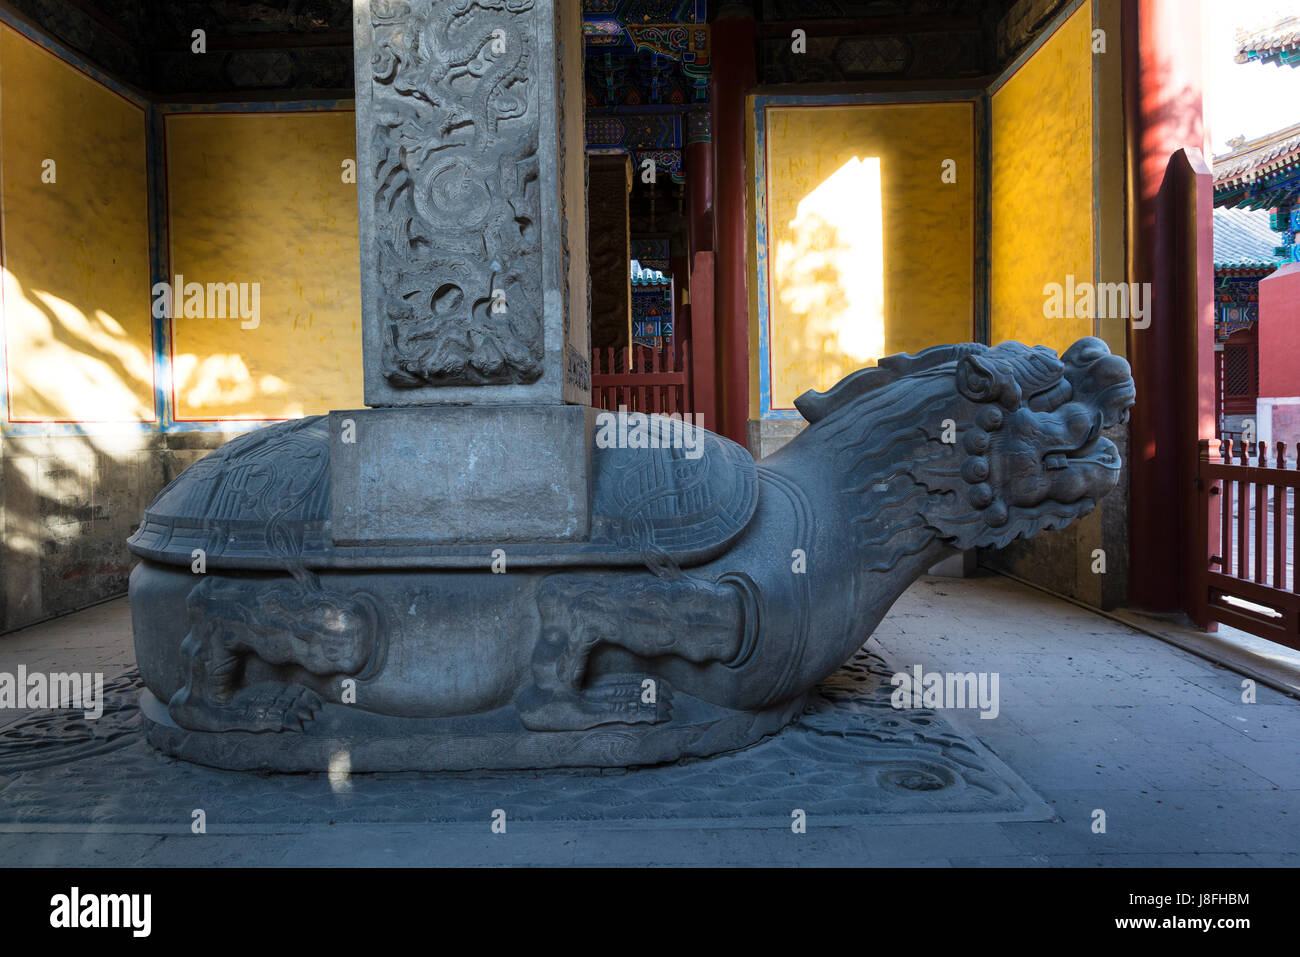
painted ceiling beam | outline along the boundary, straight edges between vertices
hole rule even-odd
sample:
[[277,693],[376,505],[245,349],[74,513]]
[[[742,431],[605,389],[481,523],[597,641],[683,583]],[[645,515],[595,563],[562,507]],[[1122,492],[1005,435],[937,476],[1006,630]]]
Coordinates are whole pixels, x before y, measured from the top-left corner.
[[815,20],[811,19],[764,22],[757,27],[762,38],[789,37],[794,29],[803,29],[807,37],[829,37],[879,35],[917,35],[929,33],[978,32],[983,28],[979,19],[968,17],[952,17],[919,15],[846,19]]

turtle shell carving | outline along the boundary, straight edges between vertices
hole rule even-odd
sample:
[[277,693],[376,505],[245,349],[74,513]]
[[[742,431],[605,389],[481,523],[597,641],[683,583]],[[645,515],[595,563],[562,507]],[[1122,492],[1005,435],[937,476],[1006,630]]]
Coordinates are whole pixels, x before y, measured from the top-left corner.
[[203,551],[208,569],[488,567],[492,548],[508,544],[512,566],[635,565],[665,558],[680,566],[699,564],[724,552],[752,519],[757,505],[757,472],[752,457],[741,446],[704,430],[683,448],[593,448],[591,527],[588,539],[580,542],[378,546],[335,545],[330,534],[330,442],[327,417],[314,416],[257,430],[227,443],[184,471],[156,496],[128,544],[134,555],[163,563],[190,566],[196,548]]

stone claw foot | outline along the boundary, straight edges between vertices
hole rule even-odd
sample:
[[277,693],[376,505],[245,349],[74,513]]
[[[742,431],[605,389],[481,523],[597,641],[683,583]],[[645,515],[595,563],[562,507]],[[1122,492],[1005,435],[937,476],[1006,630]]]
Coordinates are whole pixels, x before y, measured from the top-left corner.
[[182,727],[190,730],[214,732],[234,731],[265,732],[302,731],[314,718],[323,705],[322,698],[303,686],[273,682],[266,682],[242,688],[223,700],[208,699],[195,695],[189,686],[179,689],[169,702],[168,710],[173,720]]
[[638,676],[609,676],[597,680],[585,689],[570,692],[531,686],[519,695],[516,704],[522,724],[532,731],[568,731],[585,730],[607,724],[656,724],[670,719],[672,693],[669,685],[661,679]]

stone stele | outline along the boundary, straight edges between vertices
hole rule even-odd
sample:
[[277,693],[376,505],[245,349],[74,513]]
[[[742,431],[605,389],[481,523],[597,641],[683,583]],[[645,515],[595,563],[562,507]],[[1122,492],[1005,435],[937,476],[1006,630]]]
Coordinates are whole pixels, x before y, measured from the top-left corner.
[[365,400],[368,406],[486,403],[588,403],[590,391],[582,70],[583,45],[580,4],[550,0],[354,0],[354,43]]
[[147,736],[160,749],[182,758],[229,769],[325,770],[342,755],[354,771],[644,765],[739,748],[776,732],[801,711],[806,694],[858,649],[904,588],[951,549],[998,544],[1070,523],[1118,481],[1119,455],[1100,430],[1125,416],[1134,396],[1127,364],[1094,338],[1080,341],[1061,358],[1041,346],[962,344],[891,357],[797,403],[811,426],[761,464],[733,442],[674,419],[590,410],[579,3],[548,0],[354,0],[365,407],[274,425],[239,437],[187,469],[154,499],[128,545],[141,560],[131,575],[130,596]]

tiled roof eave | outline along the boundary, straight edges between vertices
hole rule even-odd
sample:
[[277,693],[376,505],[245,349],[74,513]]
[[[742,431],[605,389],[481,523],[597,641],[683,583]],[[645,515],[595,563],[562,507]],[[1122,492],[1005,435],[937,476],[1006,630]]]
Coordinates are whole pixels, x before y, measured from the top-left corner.
[[1234,58],[1234,62],[1241,64],[1257,61],[1263,63],[1275,62],[1281,65],[1283,59],[1287,60],[1287,65],[1295,66],[1298,62],[1294,59],[1300,52],[1300,43],[1294,43],[1284,46],[1252,48],[1238,53]]
[[[1263,28],[1238,32],[1236,36],[1236,62],[1245,63],[1255,59],[1264,62],[1275,60],[1293,54],[1300,49],[1300,19],[1293,15],[1284,17]],[[1296,65],[1295,60],[1289,60],[1290,65]]]
[[1216,273],[1232,273],[1236,274],[1255,273],[1271,273],[1280,265],[1276,262],[1228,261],[1226,262],[1214,262],[1214,269]]
[[1271,181],[1288,179],[1300,170],[1300,122],[1247,142],[1242,142],[1227,153],[1212,159],[1213,186],[1217,199],[1220,194],[1261,184],[1266,188]]
[[1300,168],[1300,143],[1298,143],[1284,155],[1266,160],[1255,165],[1246,165],[1221,172],[1215,179],[1214,184],[1215,189],[1228,188],[1235,185],[1246,185],[1271,178],[1284,178]]

